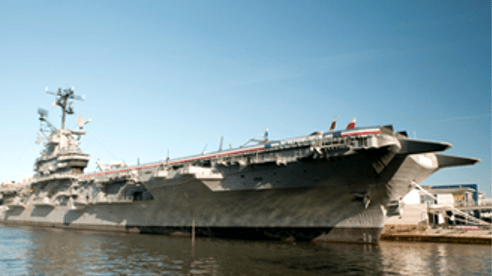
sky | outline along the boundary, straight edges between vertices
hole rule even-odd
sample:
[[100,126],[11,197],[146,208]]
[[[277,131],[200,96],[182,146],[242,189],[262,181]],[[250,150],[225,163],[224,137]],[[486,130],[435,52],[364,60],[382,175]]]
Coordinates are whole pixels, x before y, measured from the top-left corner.
[[396,131],[405,131],[413,138],[451,143],[453,147],[444,153],[482,159],[474,166],[442,169],[426,179],[421,185],[477,184],[489,197],[491,190],[491,1],[198,1],[16,1],[2,0],[0,5],[0,179],[17,180],[30,172],[42,146],[35,143],[40,124],[36,110],[41,107],[48,110],[50,122],[60,127],[60,108],[52,106],[55,97],[44,92],[46,86],[51,91],[73,87],[77,95],[85,95],[85,102],[75,102],[75,115],[67,117],[67,126],[76,129],[76,116],[81,115],[94,121],[84,127],[88,134],[81,139],[80,149],[92,156],[86,172],[95,171],[97,159],[106,162],[122,160],[130,165],[154,162],[170,157],[175,158],[218,150],[221,135],[226,146],[236,147],[269,128],[270,139],[284,139],[306,135],[318,130],[327,130],[334,116],[339,114],[338,129],[344,128],[352,117],[357,117],[357,126],[393,125]]

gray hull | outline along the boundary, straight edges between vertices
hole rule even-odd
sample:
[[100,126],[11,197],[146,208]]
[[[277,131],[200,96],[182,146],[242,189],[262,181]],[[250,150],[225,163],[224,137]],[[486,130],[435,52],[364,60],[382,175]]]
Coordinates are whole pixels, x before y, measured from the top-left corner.
[[[295,162],[280,166],[272,164],[242,168],[235,166],[224,168],[225,180],[201,179],[192,175],[183,174],[170,180],[150,178],[143,184],[153,196],[153,200],[125,202],[91,202],[76,211],[69,204],[52,206],[28,204],[25,208],[12,206],[0,214],[5,223],[80,229],[169,234],[189,234],[194,220],[197,235],[250,239],[286,239],[345,242],[377,243],[386,217],[385,205],[393,198],[405,195],[411,188],[411,181],[420,181],[437,169],[434,154],[421,154],[396,158],[388,166],[388,175],[377,174],[368,160],[362,155],[333,161],[325,160],[314,160]],[[418,162],[421,157],[435,162],[422,165]],[[367,204],[361,196],[364,192],[371,200]]]
[[[61,206],[54,207],[42,206],[32,208],[12,208],[5,213],[5,222],[40,226],[96,230],[103,230],[169,234],[191,233],[192,223],[195,219],[196,235],[213,236],[247,239],[279,239],[292,238],[296,240],[324,240],[354,242],[378,242],[378,238],[384,222],[384,214],[380,206],[375,204],[366,210],[360,202],[355,201],[349,196],[335,199],[329,195],[334,189],[313,188],[308,190],[295,189],[288,191],[229,192],[213,202],[215,197],[211,197],[207,200],[196,200],[196,198],[175,197],[167,203],[159,202],[135,202],[128,204],[99,204],[87,207],[83,210],[71,210],[67,207]],[[190,183],[189,188],[197,188],[199,184]],[[176,193],[168,192],[171,197]],[[307,196],[312,200],[304,200]],[[331,204],[324,202],[333,200]]]

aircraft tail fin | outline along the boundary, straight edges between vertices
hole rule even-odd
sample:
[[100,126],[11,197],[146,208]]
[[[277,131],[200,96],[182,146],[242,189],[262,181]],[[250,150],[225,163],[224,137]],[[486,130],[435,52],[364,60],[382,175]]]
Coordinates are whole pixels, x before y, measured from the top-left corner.
[[352,118],[346,128],[346,130],[350,129],[354,129],[355,128],[356,118],[355,116],[354,118]]
[[330,127],[329,131],[331,131],[335,130],[337,118],[338,118],[338,115],[334,117]]

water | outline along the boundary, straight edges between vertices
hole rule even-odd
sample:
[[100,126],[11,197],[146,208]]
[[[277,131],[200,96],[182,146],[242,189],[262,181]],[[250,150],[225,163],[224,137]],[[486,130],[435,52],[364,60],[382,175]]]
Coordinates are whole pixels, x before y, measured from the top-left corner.
[[193,248],[190,238],[153,235],[124,234],[37,228],[0,226],[0,274],[5,275],[191,275],[491,275],[491,246],[429,243],[407,243],[383,242],[378,246],[328,243],[320,245],[305,243],[288,244],[279,242],[227,240],[212,238],[197,238]]

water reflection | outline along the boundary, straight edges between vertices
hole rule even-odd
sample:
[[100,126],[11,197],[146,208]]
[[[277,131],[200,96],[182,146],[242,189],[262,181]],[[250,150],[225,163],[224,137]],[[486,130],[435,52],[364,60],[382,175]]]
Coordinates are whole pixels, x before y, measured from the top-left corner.
[[149,275],[169,274],[174,275],[412,275],[490,275],[491,265],[491,254],[489,246],[424,243],[399,243],[383,242],[379,246],[329,243],[323,244],[266,242],[245,241],[204,238],[197,239],[194,248],[191,247],[191,241],[187,238],[152,235],[145,235],[89,232],[54,229],[0,227],[0,273],[20,275],[122,275],[126,274]]
[[28,258],[26,257],[28,253],[34,246],[31,241],[31,232],[27,231],[17,230],[16,228],[2,227],[0,225],[0,273],[4,273],[4,275],[22,275],[27,273],[27,266]]
[[435,243],[404,243],[384,242],[379,245],[383,254],[382,263],[387,272],[396,273],[406,275],[490,275],[491,271],[491,246],[457,244]]

